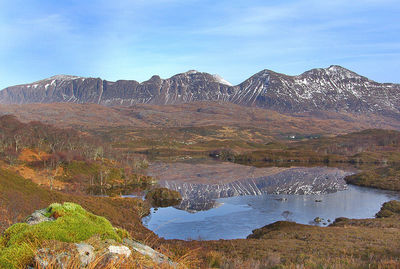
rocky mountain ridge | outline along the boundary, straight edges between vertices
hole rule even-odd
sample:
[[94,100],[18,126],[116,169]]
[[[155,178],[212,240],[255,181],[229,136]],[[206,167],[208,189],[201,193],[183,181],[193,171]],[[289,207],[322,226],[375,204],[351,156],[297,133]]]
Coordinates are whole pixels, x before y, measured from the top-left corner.
[[55,76],[29,84],[12,86],[0,91],[0,104],[53,103],[58,102],[81,103],[94,103],[104,105],[128,106],[141,103],[158,105],[177,104],[200,101],[224,101],[246,106],[251,106],[271,109],[281,112],[338,111],[361,113],[370,112],[388,116],[400,117],[400,84],[380,83],[368,79],[340,66],[333,65],[329,67],[313,69],[296,76],[289,76],[269,70],[263,70],[238,85],[233,86],[228,82],[219,76],[193,70],[173,76],[167,79],[162,79],[158,76],[154,76],[147,81],[140,83],[134,80],[119,80],[114,82],[95,78],[90,78],[62,75]]

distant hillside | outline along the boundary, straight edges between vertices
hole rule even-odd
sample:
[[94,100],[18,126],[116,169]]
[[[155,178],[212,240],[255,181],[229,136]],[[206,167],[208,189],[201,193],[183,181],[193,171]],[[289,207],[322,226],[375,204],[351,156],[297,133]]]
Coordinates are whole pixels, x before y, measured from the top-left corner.
[[111,127],[116,128],[126,127],[134,130],[146,128],[179,128],[215,126],[228,126],[244,128],[248,127],[260,129],[265,129],[259,134],[266,135],[283,135],[289,139],[288,135],[294,135],[296,139],[302,138],[296,134],[340,134],[373,128],[400,130],[400,120],[380,115],[375,115],[371,112],[362,114],[343,112],[328,112],[294,113],[289,115],[271,110],[252,107],[246,107],[226,102],[196,102],[191,103],[172,105],[160,105],[139,104],[128,107],[116,106],[104,106],[96,104],[81,104],[67,103],[45,104],[0,105],[0,115],[12,114],[18,117],[21,121],[26,122],[38,120],[45,123],[61,127],[71,127],[83,130],[105,130]]
[[29,84],[13,86],[0,91],[0,104],[52,103],[57,102],[80,103],[94,103],[104,105],[112,105],[127,106],[135,104],[153,104],[157,105],[178,104],[199,101],[222,101],[246,106],[266,108],[285,113],[323,111],[362,113],[366,112],[393,117],[400,117],[400,84],[378,83],[339,66],[331,66],[327,68],[313,69],[297,76],[289,76],[268,70],[261,71],[238,85],[234,86],[217,75],[213,75],[192,70],[185,73],[178,74],[167,79],[162,79],[158,76],[153,76],[150,80],[140,83],[133,80],[121,80],[114,82],[103,80],[99,78],[89,78],[61,75],[56,76]]

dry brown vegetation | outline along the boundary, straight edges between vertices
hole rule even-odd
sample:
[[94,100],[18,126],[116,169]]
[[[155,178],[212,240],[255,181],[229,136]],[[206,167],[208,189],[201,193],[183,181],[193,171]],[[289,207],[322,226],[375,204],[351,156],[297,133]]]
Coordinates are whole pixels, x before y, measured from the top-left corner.
[[[240,154],[271,149],[270,143],[282,142],[289,145],[293,142],[301,140],[354,132],[370,128],[393,129],[400,130],[400,122],[395,119],[372,115],[326,112],[302,113],[288,115],[264,109],[244,107],[228,103],[218,102],[198,102],[187,104],[159,106],[153,105],[137,105],[129,107],[106,107],[94,104],[38,104],[16,105],[0,105],[0,113],[11,113],[16,115],[21,121],[26,122],[40,118],[44,122],[65,128],[69,126],[101,138],[104,144],[112,145],[114,149],[119,149],[121,153],[137,153],[144,154],[151,158],[166,160],[178,160],[188,156],[195,157],[203,157],[213,150],[228,148]],[[298,155],[304,153],[304,148],[299,148],[297,152],[291,151]],[[320,150],[319,157],[324,153]],[[336,142],[332,141],[331,146]]]
[[87,192],[103,194],[103,192],[123,188],[142,188],[153,183],[154,179],[146,176],[140,175],[141,169],[147,166],[146,160],[133,154],[123,154],[113,148],[99,137],[71,129],[62,129],[37,122],[22,123],[12,115],[0,116],[0,158],[9,164],[10,168],[27,178],[40,185],[47,186],[51,189],[64,190],[70,192]]
[[0,168],[0,205],[3,212],[8,213],[1,215],[1,222],[4,223],[3,229],[11,223],[21,222],[27,216],[37,209],[44,208],[54,202],[74,202],[81,205],[95,214],[106,217],[112,223],[117,226],[125,229],[135,235],[140,241],[155,235],[141,225],[141,217],[149,213],[149,206],[140,199],[109,198],[107,197],[96,197],[84,195],[75,195],[67,194],[42,188],[38,186],[29,180],[25,179],[14,172],[9,170]]
[[42,122],[64,127],[81,127],[85,129],[97,129],[105,127],[127,126],[136,127],[172,127],[217,126],[245,126],[262,127],[270,131],[282,132],[315,133],[344,133],[368,128],[399,129],[400,123],[396,119],[379,117],[381,116],[329,112],[297,113],[290,115],[282,114],[271,110],[241,106],[230,103],[218,102],[196,102],[184,104],[159,106],[155,105],[140,104],[128,107],[107,107],[95,104],[76,104],[68,103],[46,104],[4,105],[0,105],[0,114],[13,114],[26,123],[40,118]]
[[370,187],[396,191],[400,191],[400,167],[397,163],[396,165],[381,167],[374,168],[374,167],[367,168],[362,172],[346,177],[345,179],[347,183],[360,186]]
[[[377,219],[354,220],[342,218],[336,220],[334,224],[329,227],[319,227],[280,221],[255,230],[247,239],[233,240],[203,241],[188,241],[171,240],[163,242],[170,248],[178,248],[195,247],[200,248],[199,255],[211,264],[224,268],[268,268],[273,267],[298,268],[303,266],[307,268],[356,268],[398,268],[400,264],[400,217],[399,213],[394,213],[389,217]],[[390,208],[399,208],[400,202],[390,202],[393,204],[384,206],[381,211]]]
[[[338,162],[393,164],[393,166],[374,167],[348,181],[355,184],[384,188],[399,189],[399,170],[395,165],[400,159],[400,134],[395,131],[372,130],[360,131],[367,128],[383,128],[400,129],[400,123],[376,116],[332,113],[286,115],[271,111],[228,104],[204,102],[171,106],[138,105],[131,107],[105,107],[96,105],[56,104],[41,104],[0,106],[0,113],[15,113],[23,123],[10,116],[2,117],[0,123],[0,231],[19,221],[35,210],[54,202],[72,201],[94,213],[105,217],[114,225],[128,230],[135,239],[143,241],[172,257],[185,257],[196,262],[188,264],[194,268],[218,267],[223,268],[268,268],[272,267],[301,268],[326,268],[327,264],[332,268],[400,268],[400,218],[398,212],[384,218],[361,220],[338,219],[331,227],[324,228],[285,222],[276,223],[256,230],[250,238],[241,240],[195,241],[162,240],[142,225],[140,218],[149,213],[149,205],[139,199],[129,199],[89,196],[81,191],[72,191],[72,186],[93,186],[95,181],[101,186],[127,186],[127,182],[142,181],[140,176],[127,177],[138,174],[140,167],[124,170],[138,161],[135,154],[142,153],[149,157],[172,161],[184,157],[203,157],[216,150],[220,153],[227,149],[225,157],[240,162],[266,161],[331,163]],[[37,122],[28,122],[38,118],[48,123],[57,124],[58,128]],[[51,191],[45,179],[51,179]],[[59,127],[74,127],[66,130]],[[352,131],[359,131],[352,134],[344,134]],[[56,191],[57,187],[65,192]]]

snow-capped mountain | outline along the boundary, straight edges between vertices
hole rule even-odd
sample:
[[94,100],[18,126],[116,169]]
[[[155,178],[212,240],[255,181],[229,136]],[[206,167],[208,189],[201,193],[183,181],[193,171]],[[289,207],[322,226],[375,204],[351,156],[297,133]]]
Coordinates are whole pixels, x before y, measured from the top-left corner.
[[237,97],[233,98],[231,101],[236,103],[271,108],[283,112],[297,112],[323,110],[334,111],[363,112],[378,112],[391,115],[399,113],[400,97],[400,84],[378,83],[344,68],[339,66],[330,66],[329,68],[323,69],[313,69],[297,76],[288,76],[268,70],[264,70],[258,73],[238,86],[239,90]]
[[370,112],[395,116],[400,115],[400,84],[378,83],[339,66],[331,66],[327,68],[313,69],[297,76],[290,76],[267,70],[261,71],[238,85],[234,86],[219,76],[193,70],[179,74],[167,79],[162,79],[158,76],[153,76],[150,80],[140,83],[133,80],[121,80],[114,82],[103,80],[99,78],[89,78],[61,75],[56,76],[29,84],[13,86],[0,91],[0,103],[9,104],[70,102],[77,103],[95,103],[105,105],[131,105],[141,103],[155,104],[159,105],[184,103],[198,101],[225,101],[247,106],[254,106],[272,109],[282,112],[298,112],[322,110],[329,111]]

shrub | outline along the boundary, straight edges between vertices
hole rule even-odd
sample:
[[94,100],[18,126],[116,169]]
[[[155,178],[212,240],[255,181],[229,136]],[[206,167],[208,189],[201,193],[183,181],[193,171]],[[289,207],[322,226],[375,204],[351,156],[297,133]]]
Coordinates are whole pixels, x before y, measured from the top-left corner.
[[165,188],[157,188],[152,190],[147,193],[145,198],[154,206],[159,207],[164,207],[176,205],[182,200],[182,198],[179,192]]

